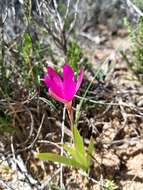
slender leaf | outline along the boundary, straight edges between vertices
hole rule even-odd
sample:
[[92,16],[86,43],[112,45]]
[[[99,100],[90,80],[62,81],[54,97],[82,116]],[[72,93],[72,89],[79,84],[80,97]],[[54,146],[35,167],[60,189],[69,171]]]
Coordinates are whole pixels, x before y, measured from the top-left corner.
[[83,140],[77,128],[78,127],[74,127],[72,128],[73,136],[74,143],[76,150],[77,150],[81,153],[80,154],[85,156],[85,152]]
[[94,142],[92,136],[90,139],[89,145],[87,151],[87,159],[90,167],[93,151],[94,151]]
[[63,146],[65,150],[66,151],[68,151],[66,152],[72,156],[72,158],[74,158],[75,160],[76,156],[76,151],[74,147],[69,146],[66,144],[63,145]]
[[80,163],[84,163],[83,164],[86,168],[87,166],[86,154],[85,150],[83,140],[79,132],[75,126],[72,128],[73,135],[73,139],[75,147],[76,155],[75,159]]
[[77,163],[74,159],[70,159],[63,156],[61,156],[56,153],[40,153],[36,155],[36,158],[43,159],[41,160],[46,160],[56,162],[62,164],[64,164],[68,166],[72,166],[78,168],[83,168],[81,169],[86,170],[81,164]]

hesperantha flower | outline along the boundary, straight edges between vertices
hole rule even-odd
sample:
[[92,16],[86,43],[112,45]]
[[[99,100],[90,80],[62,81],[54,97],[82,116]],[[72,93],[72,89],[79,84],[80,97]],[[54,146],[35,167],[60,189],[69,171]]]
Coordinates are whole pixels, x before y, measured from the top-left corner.
[[59,75],[57,73],[53,68],[49,67],[47,67],[47,73],[44,77],[43,79],[45,84],[49,89],[49,95],[50,95],[55,99],[67,105],[68,103],[72,101],[80,86],[82,82],[84,73],[83,69],[81,69],[80,73],[76,81],[75,79],[74,72],[71,66],[67,64],[65,64],[63,68],[63,77],[62,77]]

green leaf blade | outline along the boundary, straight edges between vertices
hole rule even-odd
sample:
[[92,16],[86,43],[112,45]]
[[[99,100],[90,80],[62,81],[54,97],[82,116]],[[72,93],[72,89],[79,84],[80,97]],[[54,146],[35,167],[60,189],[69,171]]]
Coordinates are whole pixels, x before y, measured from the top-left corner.
[[35,157],[43,160],[46,160],[55,162],[69,166],[75,167],[78,168],[83,168],[81,169],[85,170],[85,168],[74,160],[74,159],[67,158],[64,156],[62,156],[56,153],[39,153],[38,155],[37,153]]
[[94,144],[93,137],[91,137],[90,140],[89,145],[87,151],[87,158],[89,166],[90,166],[93,152],[94,150]]
[[85,168],[88,168],[88,163],[86,158],[86,154],[84,146],[84,143],[82,138],[77,128],[77,127],[74,126],[72,129],[73,137],[74,144],[75,148],[76,154],[75,158],[78,163],[82,163],[82,166],[83,164]]
[[85,152],[83,140],[77,128],[78,127],[74,127],[72,128],[73,136],[74,144],[76,149],[76,151],[77,149],[80,154],[85,156]]

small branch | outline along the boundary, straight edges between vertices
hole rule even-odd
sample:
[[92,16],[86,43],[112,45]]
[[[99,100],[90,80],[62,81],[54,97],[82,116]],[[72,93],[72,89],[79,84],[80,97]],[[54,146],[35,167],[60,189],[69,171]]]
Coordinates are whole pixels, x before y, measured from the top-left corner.
[[7,18],[8,14],[8,12],[6,8],[6,12],[4,16],[3,15],[1,11],[0,20],[0,24],[1,30],[0,35],[1,41],[0,39],[1,45],[0,43],[1,47],[1,53],[0,58],[1,56],[0,61],[0,67],[2,76],[3,76],[1,80],[2,80],[3,85],[4,89],[4,91],[5,93],[7,88],[6,79],[7,81],[6,75],[5,60],[5,46],[4,41],[5,43],[4,36],[4,32],[5,34],[4,28],[5,22]]
[[67,7],[64,19],[66,19],[69,13],[69,9],[71,0],[67,0]]
[[36,142],[43,144],[49,144],[53,146],[54,146],[60,150],[61,150],[61,145],[60,147],[61,143],[55,143],[51,141],[45,140],[39,140]]
[[58,18],[60,29],[62,32],[63,28],[63,24],[62,19],[58,11],[58,6],[56,0],[53,0],[54,6],[56,13],[57,18]]
[[129,0],[126,0],[126,2],[128,6],[129,7],[133,8],[138,15],[139,16],[143,16],[143,12],[134,4]]
[[67,36],[68,36],[67,39],[69,38],[70,34],[74,27],[76,22],[78,11],[79,0],[77,0],[76,4],[75,5],[75,9],[74,18],[71,24],[70,23],[70,28],[69,28]]
[[35,138],[31,144],[30,147],[33,147],[38,138],[42,128],[45,117],[45,112],[42,117],[42,119],[40,125],[38,129],[37,134]]
[[127,107],[131,109],[135,109],[137,107],[135,105],[131,105],[124,102],[116,103],[111,102],[109,103],[101,101],[98,101],[90,99],[83,97],[81,97],[77,95],[74,97],[77,97],[79,99],[83,99],[84,101],[88,101],[92,103],[104,105],[117,106],[122,106]]
[[82,176],[86,177],[94,183],[98,185],[99,185],[100,189],[104,187],[105,188],[106,187],[103,182],[103,179],[101,182],[96,180],[93,178],[92,178],[87,174],[80,171],[79,172]]
[[[63,112],[62,124],[61,135],[61,156],[63,156],[64,151],[63,147],[64,141],[64,133],[65,121],[66,109],[64,105]],[[61,163],[60,168],[60,187],[63,188],[64,188],[63,179],[63,166]]]
[[5,188],[8,190],[14,190],[14,189],[6,184],[6,182],[4,182],[4,181],[0,179],[0,188],[4,189],[2,188],[6,189]]
[[120,52],[123,58],[131,69],[132,63],[133,62],[130,62],[126,54],[126,52],[125,54],[123,50],[120,51]]

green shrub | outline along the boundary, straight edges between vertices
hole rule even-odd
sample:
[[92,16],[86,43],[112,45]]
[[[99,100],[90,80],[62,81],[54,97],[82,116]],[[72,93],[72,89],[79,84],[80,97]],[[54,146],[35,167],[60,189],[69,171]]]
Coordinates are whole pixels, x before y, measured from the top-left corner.
[[139,9],[143,10],[143,1],[141,0],[133,0],[133,2]]
[[77,41],[71,41],[69,44],[69,46],[67,56],[68,62],[72,67],[75,71],[79,71],[79,63],[83,55],[83,54],[82,50],[76,42]]
[[130,58],[129,60],[129,56],[122,52],[121,53],[125,59],[125,60],[130,68],[136,75],[139,79],[141,79],[143,74],[143,17],[140,17],[137,27],[138,28],[135,28],[126,20],[125,19],[126,23],[125,23],[128,28],[131,40],[130,54]]
[[136,31],[131,34],[132,42],[131,50],[133,57],[131,67],[136,74],[143,74],[143,17],[141,17],[139,21],[138,27]]

